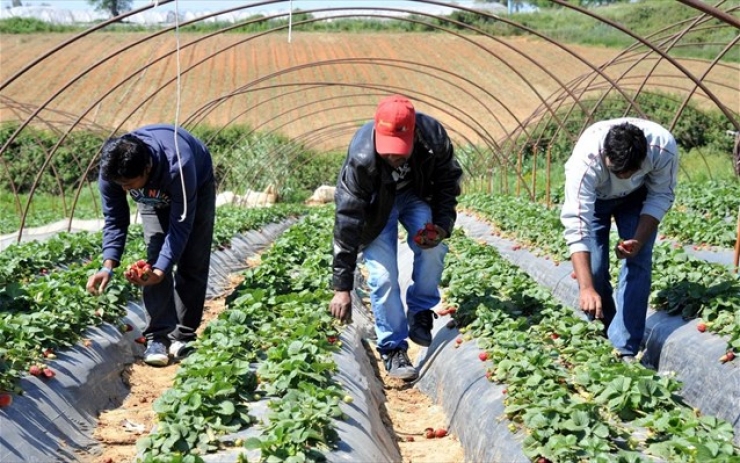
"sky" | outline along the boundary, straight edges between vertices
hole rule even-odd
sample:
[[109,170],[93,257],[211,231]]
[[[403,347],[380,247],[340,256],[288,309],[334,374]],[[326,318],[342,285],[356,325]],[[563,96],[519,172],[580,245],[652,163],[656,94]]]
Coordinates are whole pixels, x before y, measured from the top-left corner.
[[[330,6],[335,7],[402,7],[408,9],[422,9],[422,3],[400,0],[292,0],[293,8],[306,10],[314,8]],[[177,6],[174,1],[162,6],[168,10],[174,10],[176,6],[180,11],[216,11],[243,5],[247,5],[260,2],[253,0],[177,0]],[[24,6],[49,6],[72,10],[88,10],[92,8],[88,0],[21,0]],[[284,2],[263,7],[255,7],[250,11],[274,11],[289,8],[290,2],[285,0]],[[469,7],[473,5],[473,0],[439,0],[448,3]],[[134,9],[154,3],[155,0],[133,0]],[[0,0],[0,7],[5,8],[11,6],[13,0]]]

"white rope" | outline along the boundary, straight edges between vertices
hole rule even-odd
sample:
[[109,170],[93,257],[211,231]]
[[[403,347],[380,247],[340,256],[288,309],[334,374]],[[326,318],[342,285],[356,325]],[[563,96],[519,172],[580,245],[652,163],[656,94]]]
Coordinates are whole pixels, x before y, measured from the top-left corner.
[[293,10],[292,3],[293,0],[290,0],[289,5],[289,28],[288,39],[288,43],[291,43],[292,29],[292,14]]
[[180,50],[179,17],[179,0],[175,0],[175,27],[176,49],[176,68],[177,72],[176,93],[176,105],[174,127],[175,125],[174,138],[175,150],[178,162],[184,204],[183,207],[183,212],[178,222],[183,222],[187,215],[188,206],[187,195],[183,173],[182,162],[179,147],[179,139],[178,135],[179,125],[179,119],[181,108],[181,73]]

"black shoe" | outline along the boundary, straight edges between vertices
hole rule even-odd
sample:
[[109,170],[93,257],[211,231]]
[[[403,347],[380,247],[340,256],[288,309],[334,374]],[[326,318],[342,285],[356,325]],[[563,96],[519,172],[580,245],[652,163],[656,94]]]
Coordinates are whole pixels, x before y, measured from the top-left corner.
[[409,323],[409,337],[414,343],[425,347],[430,346],[432,339],[431,331],[433,326],[433,318],[438,318],[437,314],[431,310],[424,310],[413,315]]
[[405,350],[401,349],[397,349],[381,355],[387,372],[389,376],[405,380],[412,380],[417,378],[418,374],[416,370],[413,366]]

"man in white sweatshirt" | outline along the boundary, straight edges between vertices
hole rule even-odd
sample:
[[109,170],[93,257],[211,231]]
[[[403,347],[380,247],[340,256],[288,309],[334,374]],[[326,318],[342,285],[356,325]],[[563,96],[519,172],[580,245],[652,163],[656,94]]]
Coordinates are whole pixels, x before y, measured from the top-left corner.
[[[579,139],[566,166],[565,199],[561,214],[561,220],[565,228],[565,237],[580,290],[579,295],[579,307],[591,319],[603,319],[605,332],[619,354],[625,361],[631,361],[638,352],[643,338],[651,283],[652,253],[659,223],[674,203],[678,164],[677,144],[671,133],[657,123],[635,118],[621,118],[598,122],[587,128]],[[611,248],[609,239],[613,217],[620,239],[614,248],[617,258],[625,260],[620,270],[616,294],[616,304],[610,279],[609,264]]]

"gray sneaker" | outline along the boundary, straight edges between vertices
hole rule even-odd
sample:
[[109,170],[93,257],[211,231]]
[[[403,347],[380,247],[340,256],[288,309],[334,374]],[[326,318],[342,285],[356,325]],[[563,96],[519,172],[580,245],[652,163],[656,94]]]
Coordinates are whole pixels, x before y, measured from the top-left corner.
[[144,353],[144,362],[153,366],[166,366],[170,363],[166,345],[160,341],[150,340]]
[[172,356],[173,360],[177,362],[180,361],[192,353],[194,349],[193,348],[188,341],[173,340],[169,347],[169,355]]
[[417,378],[418,374],[416,370],[413,366],[405,350],[401,349],[397,349],[381,355],[387,372],[389,376],[405,380],[412,380]]

